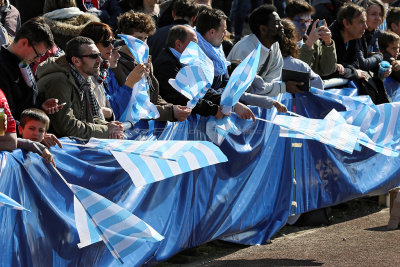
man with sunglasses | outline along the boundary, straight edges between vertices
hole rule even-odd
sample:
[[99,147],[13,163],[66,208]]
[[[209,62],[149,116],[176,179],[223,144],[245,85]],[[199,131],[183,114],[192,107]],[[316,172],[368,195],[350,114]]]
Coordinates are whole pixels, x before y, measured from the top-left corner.
[[[335,72],[337,68],[335,44],[331,37],[331,33],[325,22],[317,20],[313,23],[311,16],[314,12],[314,8],[304,0],[293,0],[288,3],[285,10],[287,17],[293,22],[296,27],[298,35],[298,45],[300,49],[300,59],[308,64],[314,72],[321,76],[326,76]],[[311,29],[309,35],[306,34],[311,25]],[[317,25],[318,21],[322,25]]]
[[50,58],[40,65],[37,70],[39,93],[46,98],[57,98],[61,101],[66,103],[65,107],[57,113],[50,115],[52,129],[59,137],[66,136],[73,136],[86,139],[93,137],[102,138],[123,139],[123,128],[121,123],[117,121],[113,121],[109,122],[105,121],[103,114],[93,91],[94,86],[91,77],[99,75],[101,59],[101,54],[95,43],[90,38],[79,36],[72,39],[67,43],[65,55],[58,58]]

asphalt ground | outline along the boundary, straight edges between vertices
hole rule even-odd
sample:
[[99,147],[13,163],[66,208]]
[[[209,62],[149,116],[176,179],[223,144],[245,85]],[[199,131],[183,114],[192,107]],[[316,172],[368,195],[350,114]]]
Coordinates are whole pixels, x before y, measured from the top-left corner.
[[389,208],[380,207],[376,198],[365,198],[348,202],[331,208],[331,223],[325,226],[311,227],[285,226],[273,237],[270,244],[258,246],[245,246],[220,241],[212,242],[181,252],[159,266],[253,266],[400,266],[399,260],[400,252],[400,230],[387,230],[386,226],[389,219]]

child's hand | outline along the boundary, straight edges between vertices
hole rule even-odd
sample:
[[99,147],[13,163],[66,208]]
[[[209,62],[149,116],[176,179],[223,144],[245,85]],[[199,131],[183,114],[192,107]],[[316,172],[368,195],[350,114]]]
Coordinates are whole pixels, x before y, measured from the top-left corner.
[[278,111],[282,113],[286,113],[287,111],[287,107],[283,104],[279,103],[281,102],[274,101],[273,104]]
[[45,159],[46,163],[51,163],[55,168],[56,166],[52,155],[46,147],[42,152],[42,157]]
[[395,60],[391,62],[392,67],[392,71],[396,72],[400,70],[400,60]]
[[61,149],[62,148],[62,144],[61,143],[56,136],[52,134],[47,134],[47,132],[44,136],[43,140],[40,142],[49,148],[52,146],[58,145]]

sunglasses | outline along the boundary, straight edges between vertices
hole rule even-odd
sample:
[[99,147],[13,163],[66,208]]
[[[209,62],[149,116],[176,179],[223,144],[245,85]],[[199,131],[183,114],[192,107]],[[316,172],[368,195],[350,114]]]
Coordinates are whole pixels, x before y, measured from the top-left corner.
[[45,54],[46,53],[40,54],[38,53],[33,44],[29,39],[28,42],[31,47],[32,47],[36,55],[35,59],[36,58],[42,58]]
[[111,40],[105,40],[101,42],[100,43],[106,48],[110,46],[110,45],[114,43],[115,40],[113,39]]
[[97,54],[82,55],[77,57],[83,58],[81,57],[88,57],[92,59],[97,59],[99,56],[101,59],[102,55],[101,53],[95,53]]

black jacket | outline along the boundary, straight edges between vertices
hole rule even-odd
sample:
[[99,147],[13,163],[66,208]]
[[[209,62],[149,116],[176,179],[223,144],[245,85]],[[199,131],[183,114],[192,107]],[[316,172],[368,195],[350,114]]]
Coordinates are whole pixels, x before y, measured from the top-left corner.
[[[180,93],[175,90],[167,81],[171,78],[175,78],[180,69],[183,67],[181,64],[172,53],[169,48],[165,48],[157,59],[154,65],[154,73],[159,83],[160,96],[168,102],[178,105],[186,106],[189,99],[184,96]],[[192,112],[203,116],[207,116],[216,115],[218,111],[219,104],[221,96],[219,95],[214,95],[207,93],[202,100],[201,98],[194,108],[193,108]]]
[[356,70],[358,67],[356,56],[356,50],[357,42],[356,40],[352,40],[345,44],[340,32],[340,31],[336,22],[334,22],[330,27],[332,35],[332,39],[334,40],[336,48],[337,60],[337,64],[343,65],[344,69],[344,74],[340,75],[337,71],[323,79],[336,77],[343,78],[353,80],[357,79],[357,74]]
[[149,51],[152,56],[153,63],[154,62],[155,62],[157,58],[163,50],[166,46],[167,47],[166,43],[168,35],[170,28],[171,28],[176,25],[183,25],[188,23],[186,20],[182,19],[178,19],[173,22],[173,24],[162,27],[158,29],[157,30],[155,34],[149,37],[147,43],[149,47]]
[[3,45],[0,49],[0,87],[3,91],[8,101],[9,106],[14,119],[19,120],[21,114],[23,110],[33,107],[37,107],[39,105],[34,105],[34,93],[33,89],[26,84],[19,68],[19,64],[20,60],[17,56],[7,50]]
[[362,37],[362,38],[357,40],[356,52],[356,56],[358,64],[360,69],[367,71],[373,71],[376,75],[379,67],[379,63],[383,60],[383,57],[379,50],[378,39],[380,35],[380,31],[376,30],[369,32],[367,29]]

